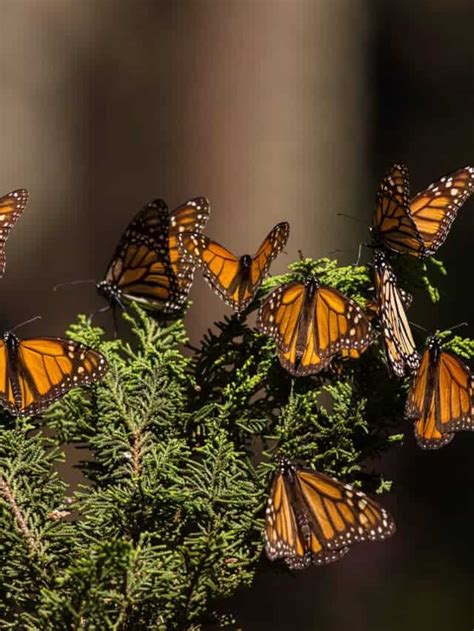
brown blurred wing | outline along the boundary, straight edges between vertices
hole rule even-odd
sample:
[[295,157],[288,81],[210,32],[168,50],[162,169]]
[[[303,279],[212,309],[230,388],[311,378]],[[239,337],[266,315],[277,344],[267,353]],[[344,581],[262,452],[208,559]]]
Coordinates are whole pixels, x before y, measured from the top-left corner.
[[409,206],[411,215],[425,246],[425,255],[433,255],[443,243],[447,236],[460,208],[474,191],[474,169],[470,167],[465,167],[443,177],[438,181],[432,184],[425,190],[416,195],[410,202]]
[[28,191],[25,189],[17,189],[0,198],[0,278],[3,276],[6,264],[5,245],[11,230],[25,209],[28,199]]
[[415,223],[409,212],[409,197],[408,174],[406,167],[399,164],[394,164],[382,181],[378,191],[373,219],[373,227],[378,239],[380,239],[385,247],[396,252],[409,254],[416,257],[424,256],[424,245]]

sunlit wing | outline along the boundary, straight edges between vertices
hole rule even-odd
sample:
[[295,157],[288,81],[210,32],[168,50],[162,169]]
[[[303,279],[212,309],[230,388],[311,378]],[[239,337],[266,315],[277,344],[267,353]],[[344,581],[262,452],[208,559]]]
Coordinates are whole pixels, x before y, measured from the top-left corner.
[[356,302],[344,295],[336,289],[322,286],[317,290],[315,300],[314,324],[316,342],[315,347],[317,353],[323,357],[328,357],[340,352],[349,357],[354,350],[355,352],[352,356],[358,356],[367,349],[371,341],[371,327],[365,315]]
[[443,177],[438,181],[432,184],[425,190],[417,194],[409,203],[410,213],[424,244],[425,250],[425,255],[431,255],[435,253],[445,240],[460,208],[474,191],[474,169],[468,166]]
[[250,275],[250,279],[254,295],[268,272],[273,261],[286,245],[289,234],[289,224],[286,222],[281,222],[273,228],[264,240],[254,256],[252,258]]
[[327,563],[338,559],[348,552],[350,546],[357,542],[382,540],[392,535],[395,530],[395,524],[388,512],[366,495],[351,486],[317,472],[293,465],[287,461],[283,461],[274,482],[267,506],[266,519],[266,551],[269,559],[284,558],[288,565],[295,569],[301,569],[313,564]]
[[209,203],[203,198],[196,198],[185,203],[170,213],[165,203],[158,199],[146,205],[135,217],[128,227],[120,241],[106,275],[105,283],[99,283],[99,289],[117,302],[137,302],[149,310],[170,313],[180,310],[185,304],[193,278],[194,264],[183,261],[177,247],[177,234],[188,227],[199,229],[203,228],[209,216]]
[[404,303],[408,294],[400,293],[394,272],[381,251],[376,250],[374,256],[374,265],[377,311],[380,320],[388,365],[396,376],[403,376],[407,368],[414,371],[419,365],[419,357],[405,310]]
[[409,211],[409,197],[408,174],[406,167],[399,164],[394,164],[382,181],[378,191],[373,219],[373,230],[377,241],[381,241],[385,247],[396,252],[410,254],[417,257],[425,256],[424,245],[416,225]]
[[179,249],[177,235],[186,231],[201,233],[206,225],[210,215],[210,205],[207,199],[203,197],[198,197],[189,200],[172,211],[169,218],[169,236],[168,247],[169,259],[173,272],[178,284],[180,293],[185,298],[178,298],[178,302],[184,303],[192,284],[194,274],[195,266],[188,260],[183,259]]
[[255,256],[244,255],[238,258],[231,252],[218,243],[198,233],[186,232],[179,235],[178,243],[184,259],[188,258],[202,269],[204,277],[213,290],[228,304],[237,311],[244,311],[253,299],[270,267],[271,263],[284,246],[288,237],[289,227],[286,222],[277,225],[269,234],[259,248]]
[[[12,334],[8,334],[11,339],[15,340],[16,351],[9,350],[3,341],[0,350],[0,399],[4,406],[14,415],[35,415],[42,411],[72,388],[89,384],[103,377],[107,369],[106,360],[101,354],[79,343],[59,338],[33,338],[20,341]],[[11,352],[18,353],[16,357],[10,356]]]
[[283,353],[287,353],[298,336],[298,327],[306,297],[306,289],[304,284],[297,281],[278,287],[269,294],[263,303],[259,311],[257,319],[257,328],[263,333],[273,338],[279,348]]
[[470,370],[457,356],[447,351],[442,351],[439,359],[437,385],[437,404],[436,425],[438,430],[442,432],[455,432],[463,430],[474,430],[472,403],[472,378]]
[[420,367],[414,379],[408,395],[405,414],[407,418],[415,421],[415,435],[419,446],[425,449],[437,449],[450,442],[454,436],[454,432],[473,429],[472,390],[472,377],[469,368],[455,355],[447,351],[442,351],[437,338],[434,336],[429,338],[421,360]]
[[0,278],[3,276],[6,264],[5,245],[11,230],[25,209],[28,199],[28,191],[24,189],[18,189],[7,194],[7,195],[0,197]]

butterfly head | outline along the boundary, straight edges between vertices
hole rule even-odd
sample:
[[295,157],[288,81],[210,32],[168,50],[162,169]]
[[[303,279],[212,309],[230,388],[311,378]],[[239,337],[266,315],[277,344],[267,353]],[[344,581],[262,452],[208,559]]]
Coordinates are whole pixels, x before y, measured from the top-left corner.
[[438,357],[441,352],[441,348],[440,341],[436,334],[428,337],[426,343],[426,347],[434,360]]
[[97,283],[96,287],[100,295],[102,295],[111,305],[113,307],[120,306],[118,307],[124,308],[122,297],[122,292],[118,288],[107,281],[104,280]]
[[244,255],[240,257],[240,266],[243,271],[245,271],[250,270],[252,263],[252,257],[249,255]]
[[3,340],[6,347],[8,351],[12,351],[14,352],[17,348],[19,344],[19,338],[11,331],[6,331],[3,336]]

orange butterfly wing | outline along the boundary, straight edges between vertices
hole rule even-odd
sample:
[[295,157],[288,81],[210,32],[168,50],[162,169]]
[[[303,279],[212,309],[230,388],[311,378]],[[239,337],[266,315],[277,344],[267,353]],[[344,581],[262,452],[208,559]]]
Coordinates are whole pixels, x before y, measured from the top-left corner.
[[419,365],[419,357],[405,310],[405,305],[408,300],[408,294],[400,290],[394,273],[383,252],[377,249],[374,254],[374,269],[377,311],[381,323],[384,343],[388,364],[393,373],[398,376],[403,376],[407,368],[415,370]]
[[103,377],[107,370],[107,362],[101,354],[79,343],[59,338],[33,338],[19,341],[12,333],[7,333],[0,345],[0,401],[14,416],[35,415],[42,411],[74,387],[89,384]]
[[474,429],[472,403],[472,377],[469,368],[455,355],[447,351],[442,351],[436,337],[430,337],[423,354],[419,370],[414,380],[407,399],[406,410],[406,417],[415,421],[416,425],[415,430],[418,444],[424,449],[434,449],[439,448],[451,441],[457,431]]
[[150,203],[136,215],[120,241],[106,275],[105,282],[99,284],[99,288],[118,302],[122,299],[129,302],[137,302],[147,309],[171,313],[181,309],[186,301],[193,278],[194,266],[188,262],[183,261],[177,247],[177,235],[188,227],[203,229],[209,216],[209,203],[203,198],[196,198],[187,202],[170,213],[165,203],[161,199]]
[[470,167],[465,167],[443,177],[438,181],[432,184],[425,190],[417,194],[409,203],[410,213],[425,246],[425,255],[433,255],[444,242],[447,236],[460,208],[474,191],[474,169]]
[[272,487],[267,506],[265,536],[267,556],[271,559],[283,558],[292,569],[301,569],[313,564],[323,564],[337,560],[346,554],[351,544],[369,540],[382,540],[392,535],[395,530],[395,524],[388,512],[366,495],[350,486],[318,472],[296,466],[283,459]]
[[256,294],[272,262],[285,245],[289,232],[289,225],[286,222],[276,225],[263,242],[254,256],[245,255],[239,258],[221,245],[200,234],[184,232],[178,236],[178,243],[184,258],[187,257],[202,269],[204,277],[213,290],[228,304],[234,309],[240,312],[246,309]]
[[291,374],[298,376],[318,373],[327,366],[338,352],[344,357],[359,357],[366,349],[371,341],[371,326],[360,308],[356,303],[333,288],[319,286],[315,281],[306,284],[295,281],[277,288],[266,299],[260,308],[257,320],[257,327],[261,332],[274,338],[277,345],[280,362]]
[[408,172],[405,166],[398,164],[394,164],[382,181],[378,191],[372,225],[372,229],[377,241],[381,241],[385,247],[396,252],[409,254],[416,257],[424,256],[425,252],[424,244],[416,224],[409,211],[409,199]]
[[25,189],[18,189],[7,194],[7,195],[0,197],[0,278],[3,276],[6,264],[5,245],[11,230],[25,209],[28,199],[28,191]]

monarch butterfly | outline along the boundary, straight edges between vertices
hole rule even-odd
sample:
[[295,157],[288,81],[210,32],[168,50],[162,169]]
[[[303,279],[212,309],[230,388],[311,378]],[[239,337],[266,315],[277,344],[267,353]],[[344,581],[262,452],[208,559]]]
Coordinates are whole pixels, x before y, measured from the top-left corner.
[[146,205],[135,217],[126,230],[119,243],[107,271],[105,279],[97,284],[97,288],[114,306],[118,304],[122,307],[124,302],[136,302],[150,310],[172,313],[182,308],[185,302],[193,279],[194,265],[182,258],[177,247],[177,235],[184,230],[201,231],[209,218],[209,202],[203,198],[195,198],[186,202],[170,213],[163,200],[156,200]]
[[403,165],[394,164],[383,179],[378,191],[372,229],[376,243],[396,252],[409,254],[420,258],[433,255],[444,242],[458,211],[474,190],[474,168],[467,166],[443,177],[410,200],[409,195],[408,170]]
[[405,414],[408,419],[415,421],[415,434],[418,445],[424,449],[437,449],[449,443],[454,436],[454,432],[462,430],[474,430],[472,403],[472,379],[470,370],[459,357],[452,353],[441,349],[440,342],[436,336],[430,336],[427,341],[420,365],[408,395]]
[[395,375],[400,376],[404,375],[407,367],[413,370],[417,369],[419,365],[419,357],[407,317],[405,311],[405,307],[411,300],[411,296],[398,287],[397,279],[384,253],[380,250],[375,250],[373,262],[375,279],[376,301],[376,309],[380,320],[388,365]]
[[286,221],[276,225],[265,238],[254,256],[244,255],[238,258],[231,252],[218,243],[211,240],[201,234],[190,232],[181,233],[178,237],[178,242],[182,255],[192,261],[202,269],[204,277],[213,290],[231,307],[238,312],[244,311],[253,299],[269,269],[272,262],[285,246],[289,235],[289,225]]
[[4,196],[0,197],[0,278],[4,273],[6,264],[5,247],[8,237],[12,228],[25,209],[28,199],[28,191],[25,189],[19,189],[9,193]]
[[73,387],[85,385],[102,378],[107,370],[107,362],[101,354],[83,345],[67,339],[43,337],[20,340],[13,332],[6,332],[0,342],[0,403],[13,415],[18,416],[35,415],[42,411]]
[[388,512],[362,492],[347,484],[318,472],[291,463],[285,458],[280,461],[280,468],[274,480],[266,508],[265,541],[266,554],[271,561],[282,557],[291,569],[302,569],[314,564],[324,564],[338,560],[346,554],[354,543],[370,540],[375,541],[387,538],[395,532],[395,522]]
[[322,286],[316,277],[310,277],[304,282],[294,281],[277,288],[266,298],[259,311],[257,319],[257,329],[275,339],[281,364],[293,375],[300,376],[318,373],[329,364],[334,355],[338,353],[346,357],[357,357],[366,350],[371,341],[371,327],[361,308],[352,300],[333,288]]

